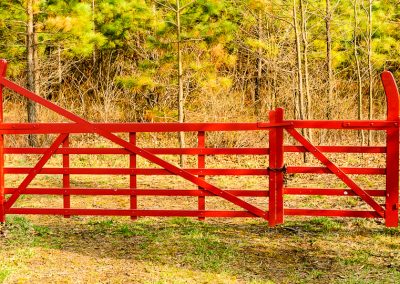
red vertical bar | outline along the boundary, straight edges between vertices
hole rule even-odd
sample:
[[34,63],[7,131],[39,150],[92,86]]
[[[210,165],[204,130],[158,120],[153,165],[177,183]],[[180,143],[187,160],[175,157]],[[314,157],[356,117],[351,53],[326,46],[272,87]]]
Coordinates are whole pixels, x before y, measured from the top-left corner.
[[[283,127],[276,127],[276,145],[275,143],[276,150],[275,163],[276,169],[283,169],[276,172],[275,184],[276,196],[276,224],[282,224],[284,221],[283,194],[283,190],[284,178],[283,173],[284,161],[283,138]],[[280,123],[283,121],[284,111],[282,108],[277,108],[275,113],[276,123]]]
[[382,83],[383,83],[387,99],[387,120],[396,122],[397,123],[396,127],[388,129],[386,133],[387,152],[386,153],[386,183],[385,222],[387,227],[398,227],[398,214],[399,192],[399,95],[396,83],[393,76],[390,72],[386,71],[382,75]]
[[[269,218],[268,220],[270,228],[276,225],[276,205],[277,201],[276,182],[276,172],[273,170],[276,169],[276,155],[277,147],[276,143],[277,141],[276,136],[277,138],[277,132],[276,128],[270,128],[269,131],[269,170],[269,185]],[[270,123],[276,123],[276,111],[270,111],[269,116]]]
[[[70,175],[66,170],[70,167],[70,163],[69,154],[63,154],[63,170],[64,168],[65,172],[63,175],[63,186],[64,190],[63,201],[63,205],[65,209],[69,209],[70,207]],[[69,146],[69,136],[67,136],[63,143],[63,148],[68,148]],[[70,215],[64,215],[65,218],[70,218]]]
[[398,196],[399,192],[399,135],[399,129],[397,128],[395,129],[390,129],[386,131],[387,148],[386,159],[386,201],[385,222],[387,227],[398,227],[398,204],[399,200]]
[[[137,189],[137,175],[135,174],[131,174],[130,177],[130,188],[132,191]],[[130,154],[130,169],[135,169],[137,166],[137,158],[136,154],[131,153],[133,154]],[[137,209],[137,196],[132,193],[130,196],[130,209]],[[129,142],[134,145],[136,145],[136,134],[135,132],[131,132],[130,134],[129,132]],[[132,221],[133,220],[137,220],[138,216],[131,216]]]
[[[198,134],[198,148],[205,148],[205,132],[203,131],[199,131]],[[205,211],[205,196],[199,196],[198,199],[198,210],[201,211]],[[205,167],[205,155],[203,154],[199,154],[198,157],[198,169],[204,169]],[[199,178],[204,180],[205,176],[203,175],[198,175]],[[205,220],[205,217],[198,217],[199,220]],[[203,189],[203,188],[199,186],[198,189]]]
[[[4,136],[2,133],[0,136],[0,221],[1,223],[5,222],[5,211],[4,206],[5,200],[4,183],[5,185],[4,178]],[[3,85],[0,84],[0,124],[4,123],[3,122]],[[4,59],[0,59],[0,76],[2,77],[6,77],[7,63]]]

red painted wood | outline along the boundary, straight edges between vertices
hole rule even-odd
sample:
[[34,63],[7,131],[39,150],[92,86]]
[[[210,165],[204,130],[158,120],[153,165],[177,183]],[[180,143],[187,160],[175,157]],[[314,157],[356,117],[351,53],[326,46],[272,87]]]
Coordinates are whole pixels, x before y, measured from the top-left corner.
[[[201,149],[206,147],[205,146],[205,132],[203,131],[199,131],[198,134],[198,143],[197,147]],[[198,210],[201,211],[205,211],[205,196],[199,196],[198,199]],[[198,168],[201,169],[205,169],[205,155],[203,154],[199,154],[198,157]],[[198,175],[199,179],[205,180],[205,175]],[[202,215],[202,217],[197,218],[202,221],[206,219]],[[200,186],[198,186],[198,189],[203,190],[205,190]]]
[[[141,175],[174,175],[174,174],[165,169],[143,168],[136,169],[122,168],[71,168],[67,169],[59,168],[43,168],[37,174],[67,174],[82,175],[80,174],[89,175],[128,175],[132,174]],[[186,169],[184,170],[192,175],[216,176],[223,175],[246,176],[261,176],[268,175],[268,169]],[[4,169],[6,174],[27,174],[32,168],[8,168],[8,167]]]
[[[142,148],[145,150],[153,154],[172,155],[178,155],[182,154],[187,155],[268,155],[269,151],[267,148]],[[122,148],[72,148],[66,149],[61,148],[57,150],[55,154],[109,154],[116,155],[114,154],[128,155],[132,154],[129,151]],[[5,154],[43,154],[46,150],[46,148],[24,148],[4,148]]]
[[5,201],[4,207],[6,210],[10,208],[16,201],[35,177],[40,171],[50,158],[54,152],[64,141],[68,136],[68,134],[60,134],[50,147],[47,152],[46,152],[35,166],[34,168],[30,169],[29,173],[28,174],[21,183],[17,189],[6,202]]
[[[126,188],[115,189],[97,188],[71,188],[69,191],[70,195],[127,195],[135,194],[133,195],[154,196],[216,196],[209,192],[198,190],[174,189],[139,189],[133,190]],[[311,195],[334,196],[357,196],[355,193],[348,189],[332,189],[310,188],[284,188],[284,195]],[[259,189],[257,190],[225,190],[235,196],[260,197],[269,197],[269,192],[264,189]],[[23,194],[63,195],[66,189],[62,188],[27,188]],[[364,190],[370,195],[384,197],[386,192],[385,190]],[[17,188],[5,188],[5,194],[11,194],[15,192]]]
[[362,189],[351,179],[347,176],[345,172],[340,169],[306,139],[298,132],[294,129],[286,129],[291,135],[293,137],[300,143],[321,162],[334,174],[340,179],[349,187],[363,200],[369,205],[382,217],[384,216],[384,209],[367,193]]
[[[63,186],[64,190],[63,203],[64,208],[67,209],[71,207],[70,198],[70,174],[66,173],[63,173]],[[69,154],[63,154],[63,169],[67,169],[70,167],[70,163]],[[63,143],[63,148],[68,148],[69,146],[69,136],[67,136]],[[69,218],[71,216],[67,215],[64,215],[65,218]]]
[[[283,224],[284,220],[284,210],[283,191],[283,187],[284,181],[283,172],[276,172],[276,203],[276,224]],[[280,169],[284,167],[284,149],[283,145],[284,141],[283,132],[283,128],[276,128],[276,155],[275,160],[276,158],[275,166]],[[277,108],[275,113],[276,123],[282,123],[284,116],[284,110],[281,108]]]
[[[271,228],[276,225],[277,217],[276,218],[277,212],[277,187],[276,183],[277,175],[275,171],[268,171],[269,177],[269,204],[268,202],[269,210],[268,208],[269,214],[268,224]],[[276,161],[277,163],[277,129],[274,128],[269,131],[269,147],[270,151],[269,158],[269,168],[273,169],[277,168]],[[276,112],[277,111],[273,110],[269,112],[269,121],[272,123],[276,123]]]
[[[106,129],[113,133],[122,132],[177,132],[182,131],[186,132],[211,131],[243,131],[269,129],[277,126],[276,124],[258,123],[168,123],[92,123],[97,128]],[[82,125],[74,123],[19,123],[18,125],[11,123],[4,123],[0,129],[0,133],[7,134],[28,134],[32,133],[39,134],[47,134],[64,132],[73,133],[97,133],[94,129],[87,129]],[[289,121],[285,122],[291,126],[286,128],[307,128],[330,129],[343,129],[356,130],[360,129],[371,130],[385,130],[389,128],[396,128],[397,120],[382,121],[378,120],[362,121],[349,120],[335,121]],[[11,82],[6,79],[0,79],[0,83],[4,82],[9,88]]]
[[[262,123],[178,123],[92,123],[98,129],[106,129],[110,132],[114,133],[121,132],[177,132],[182,131],[186,132],[211,131],[235,131],[266,130],[272,128],[277,125]],[[0,133],[5,134],[47,134],[64,132],[73,133],[98,133],[93,129],[87,129],[84,125],[73,123],[19,123],[18,125],[11,123],[4,123],[0,129]],[[396,128],[396,121],[380,121],[376,120],[366,121],[342,120],[344,121],[285,121],[291,124],[290,128],[307,128],[330,129],[355,129],[385,130],[389,128]],[[13,83],[5,79],[0,78],[0,84],[3,83],[8,87],[14,87]],[[20,88],[9,88],[17,91],[19,94]],[[345,127],[348,123],[349,126]],[[260,125],[266,125],[263,127]]]
[[[113,133],[125,133],[134,132],[138,133],[143,132],[177,132],[181,131],[186,132],[194,132],[203,131],[207,132],[216,131],[240,131],[263,130],[264,128],[260,128],[257,123],[93,123],[93,127],[100,129],[106,129]],[[18,123],[18,125],[11,123],[5,123],[0,129],[0,133],[9,134],[28,134],[30,133],[45,134],[65,132],[74,133],[96,133],[96,130],[92,129],[87,129],[84,125],[73,123]],[[13,90],[22,95],[28,95],[25,91],[21,90],[19,86],[14,88],[14,84],[6,79],[2,81],[0,78],[0,83],[4,83]],[[43,101],[36,101],[42,105]],[[66,117],[73,121],[72,117]],[[51,105],[45,104],[46,108]],[[31,95],[29,99],[33,99]]]
[[304,216],[316,216],[339,217],[348,217],[371,218],[379,218],[382,216],[375,211],[365,211],[347,210],[339,209],[335,210],[329,209],[285,209],[284,211],[285,215]]
[[[386,153],[386,147],[382,147],[362,146],[316,146],[317,149],[322,152],[339,153]],[[308,152],[308,150],[303,146],[284,146],[284,151],[287,152]]]
[[[399,223],[398,219],[399,189],[399,127],[386,130],[386,141],[387,145],[386,164],[387,171],[386,178],[386,189],[387,193],[385,205],[386,211],[385,217],[386,227],[397,227]],[[382,79],[387,99],[387,120],[396,120],[399,124],[399,94],[396,83],[392,74],[386,71],[382,75]]]
[[384,121],[380,120],[370,120],[366,121],[350,120],[343,120],[337,121],[329,120],[331,121],[321,120],[315,120],[311,121],[301,120],[289,120],[285,122],[290,122],[294,128],[307,128],[330,129],[341,129],[356,130],[360,129],[371,130],[384,130],[390,128],[397,128],[395,120]]
[[[142,148],[145,150],[153,154],[172,155],[178,155],[182,154],[189,155],[269,155],[269,148],[189,148]],[[350,146],[316,146],[316,148],[322,152],[337,153],[379,153],[386,154],[386,147]],[[124,155],[130,155],[129,151],[122,148],[75,148],[72,147],[68,148],[61,148],[56,150],[55,154],[95,154],[114,155],[119,154]],[[5,154],[43,154],[47,148],[39,148],[23,147],[19,148],[11,147],[7,147],[3,149]],[[304,146],[284,146],[284,152],[308,152]]]
[[[130,209],[132,210],[136,210],[137,208],[137,195],[135,194],[134,193],[137,188],[137,175],[131,173],[130,176],[130,188],[131,192],[130,199]],[[130,153],[130,160],[129,169],[133,169],[137,168],[137,157],[135,153]],[[129,141],[132,145],[136,145],[136,134],[135,132],[131,132],[130,134],[129,132]],[[136,220],[137,216],[132,215],[131,218],[132,220]]]
[[[126,195],[128,196],[132,194],[139,196],[191,196],[195,197],[200,196],[216,196],[208,191],[201,190],[173,189],[139,189],[133,190],[126,188],[114,189],[116,188],[69,188],[70,195]],[[27,188],[23,194],[42,195],[63,195],[65,190],[64,188]],[[225,190],[229,193],[236,196],[257,197],[268,197],[268,193],[265,189],[253,190],[237,190],[232,189],[228,190]],[[5,188],[5,194],[11,194],[16,192],[17,188]]]
[[[314,195],[335,196],[358,196],[350,189],[331,189],[311,188],[284,188],[284,194],[291,195]],[[365,190],[369,195],[374,196],[385,196],[386,191],[384,190]]]
[[0,78],[0,82],[9,88],[22,95],[50,109],[64,117],[72,121],[76,122],[78,126],[83,127],[88,132],[92,131],[126,149],[158,165],[174,174],[187,180],[198,186],[202,186],[205,190],[209,191],[234,204],[250,212],[259,217],[266,218],[267,214],[262,210],[237,197],[232,195],[186,171],[158,157],[151,153],[133,145],[110,132],[109,128],[101,127],[83,119],[49,101],[48,101],[24,88],[4,78]]
[[234,211],[212,210],[201,212],[194,210],[141,210],[119,209],[83,209],[43,208],[11,208],[7,210],[7,214],[24,214],[47,215],[76,215],[109,216],[142,216],[165,217],[181,216],[184,217],[254,217],[254,214],[244,211]]
[[[332,174],[331,170],[329,168],[323,167],[300,166],[288,166],[287,169],[287,173],[299,173],[320,174]],[[386,173],[386,169],[384,168],[365,168],[345,167],[341,167],[340,170],[347,174],[371,175],[385,175]]]

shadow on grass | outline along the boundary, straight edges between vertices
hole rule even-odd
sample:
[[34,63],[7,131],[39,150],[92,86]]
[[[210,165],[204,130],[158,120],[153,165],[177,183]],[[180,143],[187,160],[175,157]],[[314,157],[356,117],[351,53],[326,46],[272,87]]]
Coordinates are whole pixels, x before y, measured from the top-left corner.
[[[388,229],[371,221],[359,220],[352,221],[323,218],[315,218],[308,221],[290,222],[275,228],[268,228],[267,223],[259,221],[247,221],[242,223],[202,222],[184,218],[162,219],[140,219],[134,222],[124,221],[120,219],[87,219],[74,218],[69,222],[52,223],[46,226],[34,224],[24,217],[10,216],[4,230],[6,248],[11,250],[17,247],[36,247],[56,249],[99,258],[112,258],[141,261],[214,273],[226,273],[244,280],[307,283],[311,281],[323,283],[332,282],[358,283],[366,277],[373,282],[375,277],[369,277],[378,270],[384,273],[391,279],[399,279],[400,261],[386,265],[385,259],[391,256],[386,254],[399,246],[400,231],[396,229]],[[378,242],[384,247],[381,252],[377,252],[369,245]],[[347,246],[352,243],[354,247],[347,251]],[[355,275],[353,269],[360,269]],[[378,279],[383,280],[379,272]]]

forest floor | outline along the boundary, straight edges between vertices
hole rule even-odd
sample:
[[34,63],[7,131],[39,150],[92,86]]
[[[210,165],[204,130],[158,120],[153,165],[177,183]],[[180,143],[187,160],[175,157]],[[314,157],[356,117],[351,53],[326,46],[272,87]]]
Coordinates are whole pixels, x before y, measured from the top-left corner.
[[[400,283],[400,229],[386,228],[380,220],[287,217],[285,224],[270,229],[265,221],[257,219],[208,219],[204,222],[186,218],[143,218],[133,221],[126,217],[87,217],[73,216],[68,219],[57,216],[21,216],[9,215],[6,224],[0,229],[0,282],[7,283]],[[327,198],[316,196],[286,196],[285,207],[350,208],[366,208],[356,197]],[[72,196],[72,208],[129,208],[129,197],[84,196]],[[196,208],[197,198],[139,197],[139,208],[164,208],[183,209]],[[110,177],[104,176],[73,176],[70,184],[75,187],[113,187],[122,188],[129,184],[129,177],[117,176]],[[267,177],[208,177],[212,183],[229,188],[261,189],[267,186]],[[298,175],[289,177],[288,185],[342,188],[344,184],[329,175],[308,177]],[[102,158],[81,155],[70,160],[73,167],[125,167],[129,159]],[[142,188],[196,188],[183,181],[164,176],[160,177],[140,177],[139,183]],[[252,158],[234,160],[221,157],[206,161],[208,167],[266,167],[266,161]],[[336,154],[335,158],[343,166],[367,165],[373,167],[385,167],[381,155],[367,155],[344,157]],[[29,206],[62,207],[62,196],[27,196],[23,195],[15,206]],[[32,166],[38,158],[33,156],[7,155],[6,166]],[[383,176],[359,176],[354,178],[364,188],[382,188]],[[60,177],[41,175],[30,186],[62,186]],[[213,209],[232,208],[215,197],[207,198],[207,208]],[[15,186],[22,177],[10,176],[5,187]],[[268,201],[261,198],[250,202],[267,209]],[[49,161],[50,166],[60,166],[61,156]],[[141,167],[150,166],[144,161],[138,161]]]

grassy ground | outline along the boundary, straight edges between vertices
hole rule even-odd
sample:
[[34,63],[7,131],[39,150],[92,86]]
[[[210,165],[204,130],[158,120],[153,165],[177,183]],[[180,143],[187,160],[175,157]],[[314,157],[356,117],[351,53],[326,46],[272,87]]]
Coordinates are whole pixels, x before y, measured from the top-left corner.
[[23,217],[11,216],[2,231],[0,258],[0,280],[5,283],[400,283],[400,230],[389,229],[373,221],[318,218],[289,221],[284,225],[276,228],[268,228],[266,223],[254,220],[201,222],[184,218],[162,219],[140,219],[136,222],[111,218],[89,218],[75,217],[70,220],[54,217]]

